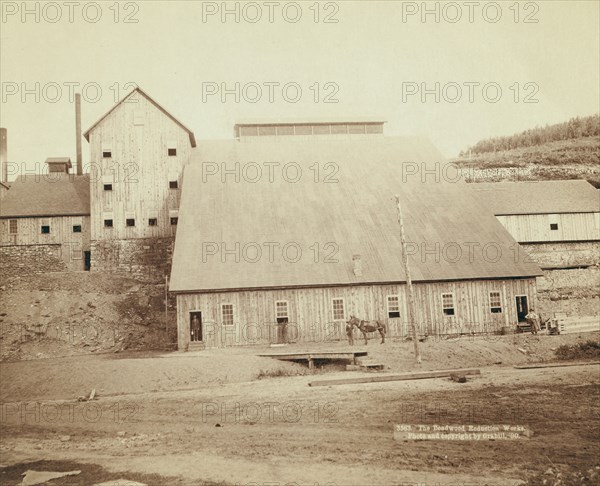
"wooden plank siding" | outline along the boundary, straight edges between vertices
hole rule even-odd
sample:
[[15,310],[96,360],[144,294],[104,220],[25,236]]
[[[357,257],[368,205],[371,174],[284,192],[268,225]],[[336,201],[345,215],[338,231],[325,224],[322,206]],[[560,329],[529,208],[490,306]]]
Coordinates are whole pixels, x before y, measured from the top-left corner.
[[[288,301],[288,336],[291,341],[302,342],[324,342],[345,339],[345,321],[333,319],[332,298],[344,298],[345,320],[351,314],[360,318],[382,320],[388,324],[388,336],[404,337],[408,335],[406,285],[362,285],[316,288],[302,288],[275,290],[254,290],[223,292],[177,294],[178,347],[182,350],[186,350],[190,340],[190,311],[202,311],[203,341],[207,347],[221,347],[237,345],[264,344],[275,342],[276,330],[276,301]],[[536,305],[536,287],[534,278],[515,279],[460,281],[432,283],[418,283],[414,285],[419,334],[438,335],[461,333],[481,333],[498,331],[501,327],[515,325],[517,321],[515,295],[527,295],[530,307]],[[454,293],[455,316],[447,316],[442,312],[441,293]],[[399,296],[400,318],[388,318],[387,307],[387,296]],[[222,326],[221,304],[233,304],[234,326]],[[493,290],[501,293],[502,313],[491,313],[489,295]]]
[[[84,270],[83,252],[90,250],[90,216],[58,216],[45,218],[33,217],[9,218],[0,219],[0,246],[17,246],[55,244],[61,245],[61,256],[71,270]],[[12,234],[10,230],[10,224],[13,220],[17,222],[17,234]],[[46,234],[41,232],[42,224],[50,226],[50,233]],[[72,228],[76,225],[81,225],[81,233],[74,233]]]
[[[176,227],[170,224],[170,211],[179,208],[183,166],[190,160],[191,148],[189,134],[138,91],[117,107],[90,132],[91,185],[90,190],[92,222],[91,240],[108,240],[174,236]],[[113,191],[104,191],[104,177],[113,175]],[[170,174],[177,174],[178,189],[169,189],[169,178]],[[177,156],[168,156],[168,145],[171,141],[176,143]],[[107,214],[112,214],[113,229],[104,228],[104,219]],[[156,226],[150,226],[147,221],[154,212],[158,220]],[[127,227],[125,222],[129,214],[135,218],[135,226]],[[113,157],[104,158],[102,151],[109,147]]]
[[[497,218],[513,237],[519,242],[546,242],[569,241],[587,241],[600,240],[600,213],[563,213],[559,214],[537,214],[515,215],[498,215]],[[558,224],[558,230],[550,230],[550,224]]]

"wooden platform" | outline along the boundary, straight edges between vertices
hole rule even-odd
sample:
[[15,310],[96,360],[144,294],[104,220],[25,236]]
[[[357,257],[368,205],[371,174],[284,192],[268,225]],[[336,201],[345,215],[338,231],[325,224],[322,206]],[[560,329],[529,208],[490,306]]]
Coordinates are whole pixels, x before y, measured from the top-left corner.
[[351,362],[351,364],[356,364],[356,358],[369,355],[366,351],[360,351],[354,352],[350,351],[346,352],[336,351],[321,351],[319,352],[309,352],[287,353],[275,353],[259,354],[260,357],[268,357],[288,361],[307,361],[310,369],[314,368],[314,360],[347,360]]

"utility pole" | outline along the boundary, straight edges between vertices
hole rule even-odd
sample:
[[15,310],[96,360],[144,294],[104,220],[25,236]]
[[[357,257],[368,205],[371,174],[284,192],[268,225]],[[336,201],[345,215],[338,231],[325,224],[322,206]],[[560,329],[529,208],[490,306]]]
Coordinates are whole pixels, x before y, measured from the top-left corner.
[[398,222],[400,227],[400,231],[402,251],[402,260],[407,281],[408,308],[409,314],[409,319],[414,347],[416,364],[421,364],[421,357],[418,346],[418,342],[416,326],[416,313],[413,290],[406,248],[406,244],[400,200],[400,196],[395,195],[398,214]]
[[168,275],[165,275],[165,329],[165,342],[168,346],[170,344],[169,340],[168,323]]

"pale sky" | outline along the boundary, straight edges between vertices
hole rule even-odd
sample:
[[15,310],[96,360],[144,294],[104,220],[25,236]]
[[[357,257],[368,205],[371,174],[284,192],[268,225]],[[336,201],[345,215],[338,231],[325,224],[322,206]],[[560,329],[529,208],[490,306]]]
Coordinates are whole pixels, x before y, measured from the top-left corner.
[[[221,2],[177,1],[120,2],[118,10],[114,1],[81,2],[71,7],[61,0],[51,4],[27,2],[30,12],[23,17],[22,2],[2,1],[0,60],[2,91],[0,125],[8,129],[8,159],[31,168],[51,156],[75,156],[74,106],[69,97],[69,82],[85,86],[82,118],[84,131],[131,89],[128,83],[136,83],[194,132],[201,145],[201,139],[232,138],[234,122],[247,118],[289,118],[377,116],[387,120],[386,135],[426,135],[448,158],[484,137],[511,134],[532,127],[598,113],[600,101],[600,1],[483,2],[427,2],[431,13],[422,18],[422,2],[380,1],[302,2],[225,2],[227,9],[240,11],[221,18]],[[226,87],[234,92],[239,82],[239,103],[231,93],[222,101],[220,92],[203,100],[203,89]],[[83,141],[84,162],[89,161],[89,146]],[[423,101],[420,96],[423,87],[431,91]],[[273,103],[269,99],[269,84],[273,86]],[[256,84],[261,88],[260,101],[253,102],[258,95]],[[327,95],[338,103],[323,102]]]

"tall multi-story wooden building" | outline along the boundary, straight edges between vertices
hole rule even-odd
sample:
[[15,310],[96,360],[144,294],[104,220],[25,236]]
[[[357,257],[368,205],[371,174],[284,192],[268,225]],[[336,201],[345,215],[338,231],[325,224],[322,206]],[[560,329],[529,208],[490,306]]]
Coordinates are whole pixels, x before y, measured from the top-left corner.
[[177,225],[182,172],[182,168],[190,159],[191,153],[196,144],[194,134],[141,89],[136,88],[113,107],[83,134],[90,145],[91,247],[92,261],[92,270],[109,270],[122,269],[136,272],[156,268],[158,272],[170,265],[170,253]]

